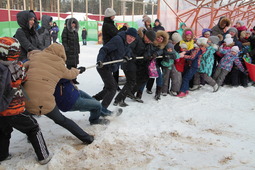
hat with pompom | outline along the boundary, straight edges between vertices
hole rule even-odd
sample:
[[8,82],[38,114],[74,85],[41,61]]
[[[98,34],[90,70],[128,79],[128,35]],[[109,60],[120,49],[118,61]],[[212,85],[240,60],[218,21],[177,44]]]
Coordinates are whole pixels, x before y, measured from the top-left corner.
[[227,34],[225,37],[224,42],[227,44],[225,45],[229,45],[233,43],[233,39],[230,34]]
[[19,57],[21,52],[20,49],[20,44],[16,38],[8,37],[1,37],[0,40],[0,59],[3,60],[11,61],[18,60]]

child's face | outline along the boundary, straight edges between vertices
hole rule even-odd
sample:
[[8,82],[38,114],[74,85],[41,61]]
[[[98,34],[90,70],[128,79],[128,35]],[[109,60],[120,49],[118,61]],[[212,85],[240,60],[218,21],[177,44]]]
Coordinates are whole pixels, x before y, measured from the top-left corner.
[[237,34],[235,32],[231,31],[228,33],[232,36],[230,37],[233,37]]
[[186,40],[189,41],[190,41],[192,37],[191,34],[187,34],[186,36]]
[[233,55],[237,55],[238,54],[234,51],[231,51],[232,56]]
[[241,27],[240,23],[236,23],[236,27]]
[[168,48],[167,51],[168,52],[172,52],[173,51],[172,48]]

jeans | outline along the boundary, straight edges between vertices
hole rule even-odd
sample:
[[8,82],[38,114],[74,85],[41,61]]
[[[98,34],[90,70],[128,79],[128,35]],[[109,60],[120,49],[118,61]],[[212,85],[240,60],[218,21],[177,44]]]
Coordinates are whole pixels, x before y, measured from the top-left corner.
[[185,92],[189,90],[189,83],[192,78],[196,72],[197,72],[198,68],[192,67],[190,68],[189,68],[185,74],[184,74],[181,87],[180,92]]
[[101,115],[101,111],[102,107],[100,102],[93,98],[89,95],[83,91],[81,90],[79,90],[80,96],[78,98],[70,111],[82,111],[82,112],[86,111],[90,111],[90,114],[89,121],[92,122],[98,119]]
[[79,139],[84,142],[87,142],[91,136],[88,134],[79,127],[75,122],[68,118],[63,115],[59,110],[57,106],[55,106],[55,107],[50,113],[46,114],[47,117],[51,119],[57,124],[65,128],[66,129]]

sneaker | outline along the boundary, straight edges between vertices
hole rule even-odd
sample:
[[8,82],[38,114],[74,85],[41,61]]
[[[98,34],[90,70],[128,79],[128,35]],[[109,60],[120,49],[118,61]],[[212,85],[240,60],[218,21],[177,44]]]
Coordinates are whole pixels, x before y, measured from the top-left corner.
[[108,125],[110,122],[110,120],[106,119],[98,119],[96,120],[92,121],[91,120],[90,125],[100,124],[101,125]]
[[177,92],[171,91],[168,93],[173,96],[177,96],[179,94]]
[[194,91],[199,89],[201,87],[198,85],[193,85],[193,87],[188,89],[191,91]]
[[42,160],[38,160],[38,163],[42,165],[45,165],[46,164],[52,159],[53,155],[51,154],[49,154],[48,157]]
[[83,140],[83,144],[87,144],[85,145],[91,144],[94,140],[94,136],[90,135],[87,135],[86,139],[87,138],[84,142]]
[[181,98],[186,96],[187,94],[183,92],[181,92],[176,96]]
[[142,99],[138,98],[134,98],[134,101],[136,101],[140,103],[144,103]]
[[146,91],[148,94],[152,94],[153,92],[152,91],[147,89]]
[[165,92],[161,94],[164,96],[167,96],[167,93]]
[[213,86],[213,92],[217,92],[219,89],[219,87],[217,83]]

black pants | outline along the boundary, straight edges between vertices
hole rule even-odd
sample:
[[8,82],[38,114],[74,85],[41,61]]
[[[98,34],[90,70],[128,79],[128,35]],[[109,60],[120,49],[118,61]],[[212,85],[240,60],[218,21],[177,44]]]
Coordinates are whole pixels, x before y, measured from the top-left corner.
[[126,78],[126,82],[124,86],[117,96],[116,95],[115,101],[119,101],[118,102],[122,100],[125,100],[126,97],[129,93],[130,95],[136,83],[136,72],[132,71],[124,71]]
[[97,68],[97,70],[101,78],[104,83],[104,85],[103,90],[96,94],[94,97],[95,98],[98,100],[102,100],[102,102],[101,103],[104,108],[108,108],[108,107],[110,104],[116,93],[117,89],[117,84],[113,76],[112,72],[108,67],[105,67],[101,68]]
[[75,122],[68,118],[63,115],[59,110],[57,106],[49,113],[45,115],[55,122],[55,123],[63,127],[73,134],[74,135],[79,139],[84,142],[86,142],[90,140],[90,135],[88,134],[78,126]]
[[0,119],[0,161],[4,160],[8,157],[9,153],[9,149],[11,134],[14,128],[18,130],[27,135],[29,140],[31,143],[38,158],[38,160],[43,160],[49,156],[49,153],[45,142],[37,121],[31,115],[26,112],[21,114],[13,116],[4,116],[6,117],[1,116]]

